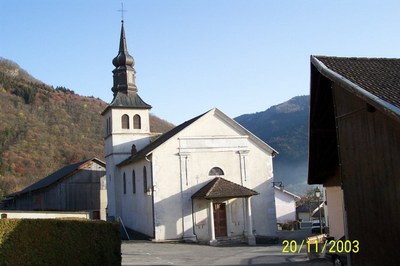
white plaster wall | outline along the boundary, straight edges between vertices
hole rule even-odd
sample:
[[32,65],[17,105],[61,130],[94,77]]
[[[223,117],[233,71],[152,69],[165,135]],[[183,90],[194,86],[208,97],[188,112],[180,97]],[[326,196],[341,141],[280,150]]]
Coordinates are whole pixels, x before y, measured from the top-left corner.
[[[149,117],[149,110],[147,109],[142,109],[122,108],[112,108],[111,110],[112,126],[112,133],[146,133],[150,132]],[[129,122],[130,128],[128,129],[122,129],[121,118],[123,114],[127,114],[129,117]],[[133,129],[133,118],[137,113],[141,118],[141,129]]]
[[[122,199],[123,194],[122,187],[122,175],[116,165],[130,156],[132,144],[135,144],[138,151],[150,143],[149,110],[145,109],[115,108],[111,108],[103,115],[104,125],[105,129],[107,119],[111,118],[111,132],[105,138],[105,156],[107,168],[107,191],[108,205],[107,216],[117,218],[122,215]],[[141,119],[141,129],[133,129],[133,116],[136,114],[140,115]],[[122,129],[121,118],[125,114],[129,115],[129,129]]]
[[276,215],[275,202],[274,189],[272,185],[273,178],[272,155],[262,150],[257,146],[250,142],[250,151],[248,155],[246,166],[248,170],[247,179],[248,177],[248,187],[255,190],[261,194],[251,197],[253,221],[253,225],[254,233],[258,235],[276,236]]
[[106,220],[107,218],[106,209],[108,204],[107,197],[107,178],[106,176],[102,176],[100,180],[100,219],[102,220]]
[[88,212],[52,212],[48,211],[44,212],[34,211],[18,211],[0,210],[0,214],[7,214],[7,218],[28,219],[45,219],[66,218],[75,218],[90,219],[90,213]]
[[[123,174],[125,171],[126,181],[126,193],[123,193],[123,182],[120,183],[121,189],[121,204],[122,210],[121,217],[126,227],[143,233],[149,236],[153,237],[153,216],[151,188],[151,164],[145,160],[142,160],[136,163],[122,167],[120,170],[120,179],[123,180]],[[143,167],[146,166],[147,176],[147,188],[151,191],[144,193],[144,186]],[[132,171],[134,168],[135,172],[136,190],[134,194],[133,192]]]
[[329,209],[329,214],[328,218],[329,222],[329,234],[334,237],[336,240],[341,238],[344,234],[344,221],[343,198],[343,192],[340,186],[327,186],[326,189],[327,208]]
[[[191,200],[190,196],[212,179],[208,174],[209,170],[216,166],[222,168],[225,173],[224,178],[257,191],[260,195],[252,197],[252,211],[253,227],[257,234],[264,235],[276,235],[276,222],[274,198],[274,192],[272,186],[272,157],[270,153],[263,150],[230,126],[222,119],[210,112],[204,116],[159,147],[153,152],[154,178],[156,189],[154,196],[156,232],[156,239],[168,239],[182,237],[185,218],[190,218],[185,221],[195,220],[194,228],[201,238],[208,232],[206,217],[207,209],[203,203],[195,201],[196,209],[195,219],[191,218],[191,213],[180,206],[191,206]],[[244,221],[239,218],[244,209],[240,198],[232,203],[230,212],[236,216],[237,227],[230,225],[234,234],[243,231]],[[246,173],[244,177],[241,170],[241,164],[239,151],[248,151],[245,161],[246,167]],[[186,175],[182,176],[181,161],[179,154],[186,158]]]
[[280,223],[285,223],[296,220],[296,210],[295,201],[293,197],[283,192],[278,189],[275,189],[275,202],[276,210],[277,222]]

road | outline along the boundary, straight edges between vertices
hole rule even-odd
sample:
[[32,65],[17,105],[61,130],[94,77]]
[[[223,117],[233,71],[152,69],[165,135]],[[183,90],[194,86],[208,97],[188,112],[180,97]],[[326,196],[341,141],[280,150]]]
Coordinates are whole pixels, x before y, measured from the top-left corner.
[[321,259],[313,260],[309,260],[307,256],[305,247],[302,248],[299,253],[282,253],[283,247],[282,240],[296,240],[301,242],[304,236],[310,230],[304,231],[299,231],[279,233],[280,240],[280,244],[274,245],[261,245],[253,246],[241,245],[225,247],[213,247],[205,245],[178,243],[157,243],[149,241],[124,241],[122,244],[122,265],[221,265],[315,265],[329,265],[325,260]]

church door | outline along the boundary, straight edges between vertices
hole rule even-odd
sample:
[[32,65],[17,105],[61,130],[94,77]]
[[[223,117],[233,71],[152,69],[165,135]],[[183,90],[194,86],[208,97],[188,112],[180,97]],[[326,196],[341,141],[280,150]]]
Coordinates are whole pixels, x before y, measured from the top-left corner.
[[227,236],[226,214],[226,204],[224,203],[214,203],[214,219],[215,235],[216,237]]

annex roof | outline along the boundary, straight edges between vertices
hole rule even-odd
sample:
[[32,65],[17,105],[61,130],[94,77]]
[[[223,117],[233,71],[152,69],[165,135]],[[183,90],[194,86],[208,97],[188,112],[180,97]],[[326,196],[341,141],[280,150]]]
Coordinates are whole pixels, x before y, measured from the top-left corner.
[[295,194],[284,189],[279,188],[281,187],[275,186],[274,185],[275,190],[281,192],[290,196],[294,198],[294,200],[299,200],[301,197]]
[[74,164],[68,165],[60,169],[31,185],[18,192],[8,195],[9,196],[17,196],[28,193],[45,188],[57,182],[67,176],[77,171],[86,167],[94,162],[98,163],[99,164],[104,167],[107,165],[102,161],[96,158],[92,158],[92,159],[85,160]]
[[216,177],[192,195],[192,198],[217,199],[215,198],[238,198],[249,197],[254,195],[258,195],[259,193],[255,191],[235,183],[220,177]]

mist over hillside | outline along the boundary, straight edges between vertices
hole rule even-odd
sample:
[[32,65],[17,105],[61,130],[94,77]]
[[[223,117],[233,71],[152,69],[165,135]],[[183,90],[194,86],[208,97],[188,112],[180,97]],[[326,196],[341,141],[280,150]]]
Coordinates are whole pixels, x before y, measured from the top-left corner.
[[236,121],[277,150],[280,153],[273,159],[274,167],[274,180],[283,182],[285,188],[292,192],[303,194],[307,188],[308,156],[308,137],[309,103],[309,96],[297,96],[283,103],[271,107],[265,111],[252,114],[246,114],[235,118]]
[[[104,151],[102,118],[100,114],[106,106],[105,102],[98,98],[77,95],[73,90],[60,86],[55,87],[47,85],[31,76],[28,72],[20,68],[16,63],[0,57],[0,197],[20,189],[35,182],[63,166],[93,157],[104,158]],[[301,194],[306,190],[308,146],[308,122],[309,96],[299,96],[270,108],[265,111],[252,114],[245,114],[234,119],[278,151],[279,153],[274,159],[274,181],[282,181],[288,190],[297,193]],[[173,128],[172,124],[151,114],[150,119],[151,131],[163,133]]]

